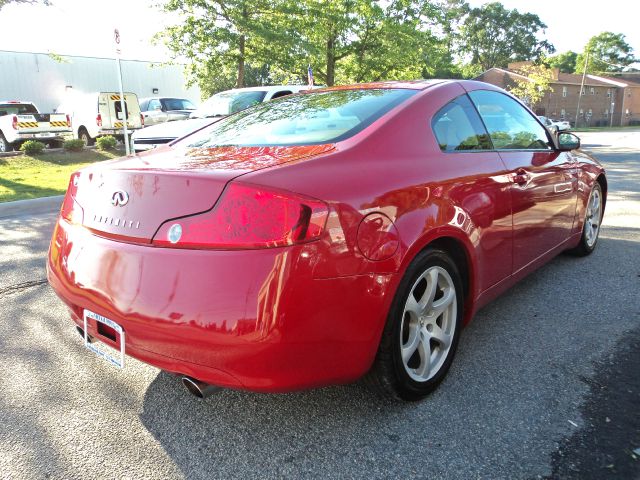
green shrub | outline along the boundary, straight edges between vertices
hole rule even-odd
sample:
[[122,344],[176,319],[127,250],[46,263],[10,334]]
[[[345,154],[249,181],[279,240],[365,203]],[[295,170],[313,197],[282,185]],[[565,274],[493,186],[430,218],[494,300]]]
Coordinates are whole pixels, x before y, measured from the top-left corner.
[[31,155],[35,154],[36,155],[41,153],[45,148],[45,144],[39,141],[33,140],[28,140],[21,145],[20,150],[26,154]]
[[108,135],[101,137],[97,138],[96,143],[97,149],[105,151],[114,149],[117,143],[117,141],[115,137]]
[[79,139],[73,139],[71,140],[66,140],[64,143],[64,149],[68,151],[77,152],[82,151],[85,145],[84,144],[83,140]]

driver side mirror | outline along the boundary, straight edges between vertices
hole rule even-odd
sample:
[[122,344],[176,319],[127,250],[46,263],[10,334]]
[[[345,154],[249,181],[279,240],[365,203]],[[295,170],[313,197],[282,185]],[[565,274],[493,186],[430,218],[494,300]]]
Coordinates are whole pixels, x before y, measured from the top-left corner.
[[580,139],[575,134],[566,132],[561,132],[558,136],[558,145],[560,151],[569,151],[574,150],[580,148]]

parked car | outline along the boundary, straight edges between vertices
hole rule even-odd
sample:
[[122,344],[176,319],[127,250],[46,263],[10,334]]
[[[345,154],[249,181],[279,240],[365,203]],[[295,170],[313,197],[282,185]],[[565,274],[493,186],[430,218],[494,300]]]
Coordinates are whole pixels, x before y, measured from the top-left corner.
[[136,94],[132,93],[124,93],[125,113],[123,115],[119,92],[96,92],[87,94],[79,94],[60,105],[57,110],[66,112],[71,115],[73,136],[83,140],[86,145],[93,145],[96,138],[106,135],[112,135],[122,141],[124,135],[124,120],[126,115],[128,132],[131,133],[145,126]]
[[567,131],[571,129],[571,126],[569,122],[564,120],[558,121],[552,120],[547,117],[543,116],[537,116],[545,126],[551,130],[556,132]]
[[140,100],[140,108],[144,118],[144,124],[148,126],[166,122],[186,119],[197,107],[188,99],[162,97],[154,97],[152,98],[145,98]]
[[188,120],[179,121],[147,127],[132,136],[132,151],[139,152],[149,150],[165,144],[212,123],[223,117],[241,110],[258,103],[268,101],[307,89],[307,86],[295,85],[280,85],[276,86],[253,87],[229,90],[215,94],[206,101],[197,109],[191,113]]
[[71,132],[70,116],[64,113],[40,113],[34,103],[14,100],[15,101],[0,101],[0,152],[6,152],[21,148],[21,144],[28,140],[38,140],[50,146],[56,146],[64,140],[64,136]]
[[[157,151],[87,167],[73,174],[52,238],[47,265],[49,283],[67,306],[85,345],[122,368],[126,354],[181,376],[186,387],[197,396],[207,396],[215,386],[268,392],[285,391],[351,382],[366,374],[368,383],[386,396],[406,400],[422,399],[442,381],[452,362],[463,326],[469,323],[477,310],[563,250],[586,256],[596,248],[608,187],[603,167],[580,149],[580,140],[570,132],[553,136],[527,107],[505,91],[479,81],[388,82],[321,89],[261,104],[223,119]],[[502,117],[502,122],[482,122],[487,117]]]

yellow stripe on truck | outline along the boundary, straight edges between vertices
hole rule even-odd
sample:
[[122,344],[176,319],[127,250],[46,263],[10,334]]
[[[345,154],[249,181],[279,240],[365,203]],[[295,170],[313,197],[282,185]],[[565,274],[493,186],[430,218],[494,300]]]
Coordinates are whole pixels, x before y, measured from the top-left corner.
[[39,127],[38,122],[18,122],[18,128],[35,128]]
[[116,101],[120,100],[120,96],[118,95],[111,95],[110,98],[112,100],[116,100]]
[[[114,124],[114,128],[123,128],[123,122],[115,122]],[[133,127],[133,125],[132,124],[127,122],[127,127]]]
[[67,122],[65,121],[51,121],[50,124],[51,127],[65,127],[67,126]]

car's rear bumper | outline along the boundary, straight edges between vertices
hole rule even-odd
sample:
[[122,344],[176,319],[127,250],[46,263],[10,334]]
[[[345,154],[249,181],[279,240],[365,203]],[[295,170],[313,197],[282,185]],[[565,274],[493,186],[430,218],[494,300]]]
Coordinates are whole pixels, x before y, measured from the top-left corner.
[[[181,250],[123,243],[98,237],[82,227],[72,226],[62,219],[55,228],[47,262],[49,283],[69,307],[75,323],[81,326],[83,310],[88,309],[119,323],[126,332],[126,353],[162,369],[187,375],[215,385],[261,391],[284,391],[353,381],[366,372],[373,360],[388,308],[393,275],[360,275],[319,280],[313,277],[316,250],[313,244],[286,248],[234,251]],[[110,340],[98,334],[95,324],[89,322],[88,333],[109,344]]]

